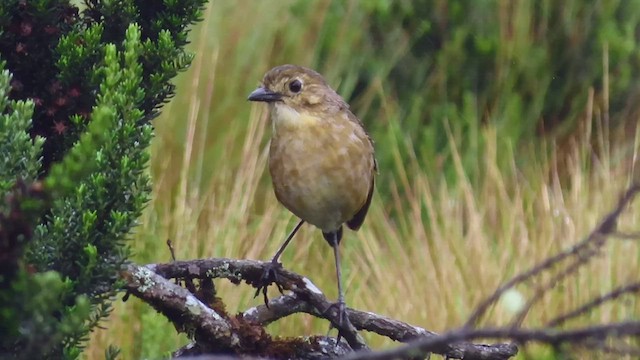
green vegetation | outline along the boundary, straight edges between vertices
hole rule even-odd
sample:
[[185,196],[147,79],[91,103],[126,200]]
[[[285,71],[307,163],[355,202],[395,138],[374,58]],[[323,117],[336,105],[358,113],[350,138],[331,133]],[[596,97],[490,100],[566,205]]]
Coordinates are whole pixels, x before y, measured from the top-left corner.
[[[139,21],[139,6],[133,1],[110,2],[88,1],[83,12],[67,1],[4,1],[0,7],[0,101],[3,160],[0,183],[5,202],[0,210],[0,252],[2,259],[0,278],[0,357],[4,359],[74,359],[79,357],[90,334],[110,313],[112,302],[119,289],[118,271],[131,254],[125,240],[141,215],[149,196],[148,149],[152,134],[151,119],[157,115],[157,108],[173,94],[174,86],[168,81],[189,64],[191,57],[184,52],[187,26],[198,19],[202,1],[166,2],[145,13],[144,21]],[[119,351],[105,345],[102,356],[113,359]],[[109,23],[102,22],[108,14]]]
[[[601,100],[611,96],[604,84],[612,72],[602,73],[608,55],[611,68],[626,64],[613,62],[612,43],[605,53],[604,40],[579,54],[594,67],[584,70],[591,80],[577,80],[572,113],[556,119],[567,121],[566,129],[541,137],[539,120],[544,120],[539,104],[517,99],[518,79],[504,79],[512,85],[500,89],[495,112],[480,111],[480,96],[468,89],[448,105],[449,111],[435,119],[428,109],[445,108],[439,99],[447,95],[444,84],[433,102],[425,101],[425,78],[443,81],[449,73],[451,86],[456,84],[467,64],[443,73],[442,67],[468,60],[462,45],[446,44],[459,49],[441,58],[434,69],[432,54],[423,58],[410,54],[412,32],[387,28],[385,47],[375,48],[364,29],[374,26],[371,2],[273,1],[212,4],[194,34],[195,59],[190,70],[180,77],[176,96],[156,121],[156,135],[151,150],[152,197],[134,237],[135,260],[140,263],[170,261],[165,239],[172,239],[179,259],[220,256],[268,260],[296,220],[274,199],[266,167],[266,148],[270,127],[264,108],[245,101],[269,67],[284,63],[297,63],[318,69],[349,102],[373,134],[381,164],[381,178],[370,214],[359,233],[345,233],[344,250],[348,305],[401,319],[438,331],[461,325],[479,300],[512,275],[583,237],[609,208],[630,179],[630,161],[637,150],[634,118],[623,114],[634,114],[633,92],[618,92],[615,127]],[[581,273],[544,298],[527,319],[525,326],[536,326],[596,294],[630,280],[640,266],[636,244],[613,242],[604,254]],[[127,358],[158,357],[187,342],[164,318],[134,299],[118,304],[107,329],[94,334],[89,354],[97,355],[107,342],[120,344]],[[332,267],[325,261],[331,252],[315,229],[304,227],[282,260],[286,268],[308,275],[330,296],[336,296]],[[294,335],[325,332],[328,324],[300,314],[270,327],[271,334]],[[260,303],[251,289],[220,282],[218,290],[232,312]],[[607,306],[582,318],[581,322],[608,321],[637,315],[637,301],[631,300],[615,306]],[[516,48],[511,51],[520,60],[519,74],[537,82],[548,76],[544,67],[533,68]],[[485,324],[507,325],[511,314],[500,306],[490,313]],[[390,76],[392,68],[411,69],[417,85],[410,85]],[[501,34],[512,23],[522,26],[526,8],[516,8],[519,20],[491,25]],[[535,47],[522,28],[510,46]],[[511,74],[508,60],[494,61],[492,73]],[[634,229],[640,223],[637,215],[625,216],[622,228]],[[459,14],[457,22],[449,24],[450,31],[474,25]],[[551,84],[542,89],[532,88],[533,94],[544,99]],[[391,345],[380,338],[370,338],[373,346]],[[476,15],[490,17],[499,10],[484,9]],[[405,93],[394,89],[393,81],[408,87]],[[614,79],[634,87],[630,71],[627,79]],[[558,81],[570,79],[569,74],[558,72]],[[558,66],[551,55],[546,55],[549,66]],[[589,7],[588,2],[573,2],[575,6]],[[518,288],[525,296],[534,289]],[[505,22],[512,13],[506,12],[501,19]],[[444,1],[433,6],[442,11]],[[401,22],[388,20],[387,27]]]
[[[251,1],[215,2],[200,15],[200,1],[165,0],[162,6],[140,1],[89,1],[81,13],[63,0],[52,14],[45,0],[30,2],[28,12],[15,0],[0,3],[0,55],[20,83],[10,82],[7,72],[0,76],[0,122],[3,154],[0,189],[8,197],[0,212],[7,215],[13,203],[31,205],[18,230],[38,228],[32,235],[25,231],[11,247],[25,259],[12,264],[11,291],[0,287],[0,326],[21,324],[39,332],[2,339],[1,349],[51,343],[51,352],[77,358],[85,337],[93,329],[84,358],[103,358],[110,344],[120,347],[122,359],[159,358],[187,342],[161,315],[135,299],[113,302],[116,268],[128,257],[139,263],[169,261],[166,239],[172,239],[179,260],[218,256],[269,259],[295,220],[275,199],[265,167],[270,128],[264,107],[244,101],[267,70],[285,62],[315,67],[347,99],[374,137],[381,171],[373,205],[361,231],[345,233],[343,251],[347,304],[439,331],[461,325],[477,303],[505,279],[585,236],[615,201],[620,192],[631,180],[640,143],[637,94],[640,48],[636,45],[640,12],[636,2],[543,1],[531,2],[453,0],[391,1]],[[640,272],[640,249],[635,242],[612,242],[601,256],[541,300],[523,324],[535,326],[633,278]],[[309,277],[332,297],[336,297],[333,269],[326,261],[331,251],[316,230],[305,226],[282,258],[285,267]],[[638,317],[638,300],[630,298],[584,315],[576,323],[605,322]],[[268,331],[279,336],[325,332],[328,323],[300,315],[272,325]],[[232,313],[259,303],[251,289],[220,282],[217,289]],[[484,321],[490,325],[508,325],[511,315],[507,307],[496,306]],[[621,220],[620,229],[637,230],[640,221],[636,206]],[[204,21],[191,33],[193,59],[184,52],[187,26],[202,15]],[[168,81],[191,62],[191,67],[173,85]],[[368,334],[373,347],[391,345]],[[534,286],[517,288],[524,296],[534,293]],[[40,196],[38,177],[51,192]],[[30,322],[36,310],[42,323]],[[24,304],[20,312],[3,311]],[[546,350],[534,354],[554,357]]]

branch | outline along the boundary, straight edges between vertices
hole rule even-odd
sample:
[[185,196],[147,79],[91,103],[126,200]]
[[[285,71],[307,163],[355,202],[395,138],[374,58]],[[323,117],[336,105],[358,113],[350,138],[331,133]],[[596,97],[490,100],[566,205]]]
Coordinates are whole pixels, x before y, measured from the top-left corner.
[[317,359],[328,356],[333,357],[340,356],[352,351],[349,347],[343,344],[336,344],[334,339],[323,337],[310,337],[279,340],[274,340],[265,332],[263,327],[244,320],[240,317],[231,317],[221,309],[215,310],[202,303],[194,294],[165,278],[153,272],[150,267],[145,267],[129,264],[121,273],[122,278],[126,281],[125,287],[129,292],[152,306],[168,318],[176,327],[180,331],[189,334],[195,341],[197,345],[197,352],[191,352],[187,354],[211,353],[252,354],[304,359]]
[[640,336],[640,321],[630,321],[582,328],[564,331],[559,331],[555,329],[516,329],[509,327],[492,329],[486,328],[477,330],[464,327],[454,331],[433,337],[416,340],[409,344],[394,349],[377,352],[358,352],[345,357],[344,360],[382,360],[415,357],[429,353],[448,344],[480,338],[509,339],[522,344],[533,342],[545,343],[553,346],[564,343],[583,344],[589,347],[593,347],[593,340],[602,342],[609,337]]
[[[354,326],[360,330],[369,331],[396,341],[407,342],[421,338],[431,338],[439,336],[438,334],[409,324],[372,313],[348,308],[347,315]],[[279,296],[271,300],[268,309],[264,304],[244,311],[243,318],[265,325],[294,313],[301,312],[307,313],[315,316],[319,316],[316,310],[307,303],[297,298],[295,294]],[[507,359],[515,355],[518,350],[514,344],[499,344],[491,345],[464,343],[446,344],[440,348],[434,349],[430,352],[442,355],[448,358],[463,359]]]
[[570,256],[576,256],[582,259],[579,264],[584,264],[596,254],[598,249],[604,245],[607,236],[615,233],[618,218],[627,205],[631,202],[640,190],[640,184],[633,184],[623,195],[614,209],[606,215],[599,225],[583,240],[566,250],[546,259],[527,271],[517,275],[496,289],[494,293],[479,304],[466,322],[464,327],[473,327],[492,305],[509,289],[518,284],[528,280],[544,271],[549,269]]
[[580,307],[568,313],[562,315],[548,322],[546,326],[552,327],[556,327],[571,319],[575,318],[601,305],[606,302],[614,300],[623,295],[630,293],[640,292],[640,282],[634,283],[619,287],[608,293],[592,300]]
[[219,347],[218,351],[228,351],[237,347],[240,341],[237,333],[233,331],[231,325],[224,316],[208,307],[198,300],[195,295],[183,288],[168,281],[148,268],[129,264],[121,274],[126,283],[126,287],[129,292],[152,306],[167,317],[176,327],[180,331],[192,333],[195,339],[215,338]]
[[589,250],[584,255],[579,257],[561,271],[553,276],[550,280],[541,286],[538,287],[522,309],[517,313],[511,324],[511,327],[519,327],[522,323],[532,307],[550,290],[554,288],[559,282],[578,271],[581,267],[587,263],[591,257],[596,255],[597,251],[595,250]]
[[[171,282],[170,279],[181,279],[185,280],[223,278],[227,279],[237,284],[244,281],[250,284],[257,283],[261,278],[263,270],[269,263],[249,260],[219,259],[203,259],[205,260],[181,261],[165,264],[152,264],[142,268],[149,272],[154,272],[160,280],[154,278],[154,282],[132,282],[128,280],[127,288],[136,296],[149,303],[165,314],[167,313],[156,306],[157,301],[150,299],[148,293],[156,293],[155,287],[171,289],[176,288],[188,293],[188,291]],[[326,319],[329,315],[324,312],[331,304],[317,287],[308,279],[281,268],[278,274],[278,282],[283,289],[293,291],[288,295],[280,296],[269,301],[269,309],[264,305],[251,308],[228,322],[239,322],[261,327],[288,315],[298,312],[302,312]],[[432,338],[440,335],[424,329],[368,312],[360,311],[348,308],[346,313],[350,321],[357,329],[371,331],[398,341],[406,342],[421,338]],[[517,354],[517,346],[510,344],[482,345],[483,344],[459,343],[455,344],[445,344],[432,352],[451,358],[484,360],[489,359],[507,359]],[[138,267],[130,264],[128,273],[134,273]],[[229,316],[220,311],[219,316],[224,320]],[[335,352],[325,353],[325,356],[336,356]],[[242,332],[237,332],[236,337],[243,338]],[[181,312],[186,311],[184,303]],[[209,337],[209,342],[217,338]],[[146,291],[139,291],[142,286]],[[236,353],[241,353],[237,346]],[[172,317],[168,316],[171,321],[175,321]],[[195,340],[199,345],[201,341]],[[174,311],[169,311],[170,316]],[[194,301],[200,301],[194,297]]]
[[[219,258],[188,261],[178,261],[167,264],[148,265],[153,271],[166,278],[188,279],[225,278],[237,284],[243,281],[253,285],[260,284],[265,267],[269,263],[249,260],[238,260]],[[319,317],[329,320],[334,324],[339,323],[337,311],[331,306],[332,304],[316,286],[308,279],[284,269],[279,269],[277,282],[283,290],[291,290],[319,311]],[[351,328],[341,328],[341,333],[350,346],[355,350],[367,349],[366,345],[351,324],[347,324]]]

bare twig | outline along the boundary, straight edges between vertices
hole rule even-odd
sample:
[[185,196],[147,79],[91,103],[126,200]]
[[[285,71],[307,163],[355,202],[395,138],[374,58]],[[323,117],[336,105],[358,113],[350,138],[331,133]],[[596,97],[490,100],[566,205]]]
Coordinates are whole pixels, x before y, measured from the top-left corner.
[[614,209],[606,215],[598,227],[583,240],[566,250],[544,260],[527,271],[517,275],[496,289],[494,293],[480,303],[475,309],[465,324],[465,328],[473,327],[493,304],[500,299],[504,292],[518,284],[528,280],[537,275],[549,269],[570,256],[585,256],[585,251],[592,257],[593,253],[588,251],[591,246],[603,240],[603,236],[611,234],[615,231],[618,218],[622,212],[640,190],[640,184],[633,184],[623,195]]
[[570,312],[557,317],[548,322],[546,326],[552,327],[556,327],[564,323],[568,320],[575,318],[601,305],[606,302],[616,299],[621,296],[629,293],[640,292],[640,282],[636,282],[628,285],[622,286],[602,296],[596,298],[576,309]]
[[633,232],[629,233],[623,232],[614,232],[610,235],[613,237],[624,240],[639,240],[640,238],[640,232]]
[[537,303],[544,295],[548,291],[554,288],[561,281],[578,270],[590,260],[594,256],[599,252],[596,250],[587,250],[564,269],[555,275],[545,284],[537,288],[534,294],[520,311],[516,315],[510,326],[513,327],[520,327],[526,316],[535,303]]
[[[264,305],[260,305],[250,308],[243,312],[243,318],[252,322],[266,326],[280,319],[296,313],[305,313],[317,316],[321,315],[316,309],[307,302],[299,299],[295,293],[291,293],[270,299],[268,303],[268,307]],[[347,309],[347,314],[351,319],[351,309]],[[355,323],[354,326],[358,327]]]
[[175,253],[171,239],[167,239],[166,243],[169,249],[172,261],[176,261],[176,258]]
[[[360,330],[370,331],[389,338],[396,341],[406,342],[417,338],[429,336],[435,336],[438,334],[433,332],[373,313],[347,308],[347,315],[355,327]],[[322,316],[315,308],[300,298],[294,293],[285,295],[270,300],[268,309],[265,305],[260,305],[249,309],[243,313],[243,318],[265,325],[294,313],[302,312],[317,316]]]
[[[195,341],[191,346],[181,349],[184,356],[206,353],[223,353],[309,359],[342,356],[354,349],[358,352],[347,355],[346,359],[390,359],[423,356],[428,353],[434,353],[457,359],[507,359],[515,355],[519,349],[513,344],[484,345],[467,342],[474,339],[507,339],[523,345],[532,342],[547,344],[555,347],[567,345],[611,353],[637,354],[640,349],[627,344],[624,340],[632,336],[640,336],[640,321],[593,325],[565,330],[557,329],[560,325],[622,295],[640,291],[640,282],[620,287],[550,321],[543,329],[519,329],[520,324],[533,305],[547,292],[599,254],[609,237],[636,238],[636,233],[616,233],[616,224],[621,213],[640,190],[640,185],[636,184],[626,191],[616,206],[587,237],[570,248],[545,260],[501,286],[478,306],[464,326],[443,335],[372,313],[347,308],[350,329],[340,329],[350,348],[343,341],[337,345],[334,338],[318,337],[272,340],[263,327],[293,313],[304,312],[337,323],[337,312],[328,311],[332,304],[309,279],[283,269],[278,269],[277,286],[292,293],[269,300],[269,307],[259,305],[236,316],[229,316],[216,295],[212,279],[225,278],[236,284],[243,282],[253,285],[260,284],[267,262],[227,259],[208,259],[188,261],[176,261],[166,264],[154,264],[141,267],[129,264],[123,272],[127,291],[147,302],[163,313],[182,331],[188,331]],[[475,324],[506,290],[555,267],[562,262],[564,266],[547,281],[537,288],[533,296],[518,314],[510,327],[473,329]],[[410,343],[388,351],[370,352],[356,329],[371,331],[397,341]],[[188,290],[172,283],[169,279],[175,279],[188,285]]]
[[553,329],[515,329],[510,327],[490,329],[489,328],[481,329],[462,328],[438,336],[415,340],[408,344],[394,349],[377,352],[358,352],[345,357],[344,360],[380,360],[416,357],[428,353],[448,344],[480,338],[509,339],[522,344],[533,342],[555,345],[561,344],[584,345],[594,345],[589,341],[605,339],[611,337],[623,337],[640,336],[640,322],[631,321],[602,325],[592,326],[570,330],[560,331]]

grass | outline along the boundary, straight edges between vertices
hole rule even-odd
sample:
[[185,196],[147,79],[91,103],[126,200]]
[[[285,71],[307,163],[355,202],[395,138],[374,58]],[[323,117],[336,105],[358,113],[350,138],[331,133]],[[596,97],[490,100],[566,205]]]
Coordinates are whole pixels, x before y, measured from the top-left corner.
[[[393,120],[402,117],[392,94],[385,93],[384,76],[374,78],[359,102],[360,113],[377,116],[366,109],[368,96],[375,94],[387,100],[378,112],[390,120],[376,125],[380,139],[376,147],[392,160],[380,172],[387,179],[380,184],[364,227],[357,233],[346,232],[342,248],[347,305],[390,316],[437,332],[461,325],[476,305],[506,279],[585,236],[614,203],[623,189],[630,183],[640,135],[630,144],[613,142],[620,134],[604,132],[599,125],[605,123],[591,101],[581,130],[561,147],[550,143],[546,153],[536,146],[505,149],[501,131],[491,126],[482,127],[473,135],[478,147],[480,175],[470,178],[459,150],[466,139],[445,123],[448,147],[458,181],[447,183],[436,173],[426,172],[422,159],[411,151],[411,141]],[[270,128],[264,107],[244,100],[270,66],[288,62],[314,66],[316,45],[321,40],[328,2],[318,0],[298,8],[295,18],[283,9],[301,2],[213,2],[203,23],[195,28],[193,47],[197,55],[190,70],[178,78],[178,94],[157,119],[150,171],[154,180],[152,198],[131,240],[137,263],[170,261],[165,241],[171,238],[179,259],[214,257],[269,259],[296,221],[274,198],[266,168],[267,146]],[[523,326],[537,326],[601,293],[634,279],[640,271],[640,249],[635,242],[613,240],[603,254],[543,298],[526,319]],[[94,332],[85,357],[100,358],[108,343],[122,347],[122,359],[159,358],[187,342],[164,318],[134,298],[125,303],[118,301],[105,329]],[[285,267],[310,277],[331,299],[337,296],[331,252],[318,231],[306,225],[282,258]],[[623,302],[604,306],[575,321],[574,325],[639,317],[639,303],[631,297]],[[293,335],[326,333],[328,323],[300,314],[271,325],[271,334]],[[259,303],[250,287],[218,282],[218,289],[232,314]],[[320,69],[337,88],[350,87],[348,79],[339,79],[342,70],[354,64],[348,57],[355,51],[346,46],[328,56]],[[496,305],[486,317],[484,325],[508,325],[512,315],[506,307]],[[621,229],[639,229],[638,204],[622,218]],[[345,43],[357,46],[360,40],[344,23]],[[373,347],[391,346],[390,341],[366,334]],[[524,295],[534,292],[534,285],[516,288]]]

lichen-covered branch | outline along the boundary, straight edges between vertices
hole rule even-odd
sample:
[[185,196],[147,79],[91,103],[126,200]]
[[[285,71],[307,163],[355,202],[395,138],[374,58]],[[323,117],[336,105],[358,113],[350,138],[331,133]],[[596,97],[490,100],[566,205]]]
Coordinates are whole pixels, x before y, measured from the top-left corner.
[[203,304],[196,296],[187,290],[168,281],[164,278],[156,274],[148,268],[129,264],[123,273],[123,277],[127,282],[127,288],[130,293],[143,300],[165,315],[175,325],[178,330],[191,334],[197,339],[216,339],[215,343],[219,351],[228,351],[237,347],[240,341],[237,333],[233,331],[230,322],[221,314]]
[[[396,341],[409,342],[413,340],[434,338],[441,335],[434,332],[393,319],[369,312],[352,309],[346,309],[350,320],[357,329],[373,332]],[[243,318],[265,325],[294,313],[302,312],[317,316],[321,315],[314,308],[307,303],[297,298],[296,294],[280,296],[269,301],[269,307],[262,305],[248,309],[243,314]],[[476,344],[465,342],[445,344],[438,348],[434,348],[429,351],[453,359],[507,359],[515,355],[519,349],[513,344]]]
[[[236,283],[243,281],[253,285],[260,284],[267,263],[258,261],[226,259],[220,258],[188,261],[180,261],[164,264],[148,265],[157,273],[167,278],[190,279],[224,278]],[[319,316],[328,320],[335,325],[339,323],[335,309],[332,304],[312,282],[306,278],[283,269],[279,269],[277,283],[282,290],[291,290],[319,311]],[[367,347],[362,338],[358,335],[356,329],[350,324],[346,325],[350,327],[341,327],[340,332],[352,349],[357,350],[367,349]]]
[[183,352],[187,355],[208,353],[243,354],[281,358],[316,359],[326,357],[336,357],[352,351],[346,344],[336,344],[334,340],[323,336],[285,339],[272,339],[262,326],[245,319],[241,316],[229,316],[222,307],[214,309],[202,302],[195,294],[152,271],[153,266],[146,267],[128,264],[121,275],[126,282],[127,291],[149,304],[169,319],[179,331],[185,332],[193,338],[197,349]]
[[[165,315],[180,328],[197,329],[198,334],[207,334],[208,337],[199,336],[195,338],[196,345],[205,349],[209,348],[206,343],[219,336],[225,337],[220,342],[235,354],[258,354],[276,357],[285,357],[280,353],[273,350],[279,346],[286,349],[283,343],[277,345],[269,344],[272,340],[264,331],[262,327],[281,318],[297,312],[302,312],[326,319],[336,315],[324,312],[332,304],[316,286],[307,278],[283,269],[279,270],[278,283],[285,290],[291,290],[290,294],[270,300],[268,308],[264,305],[252,308],[235,317],[231,317],[222,310],[203,311],[200,306],[206,306],[194,295],[188,296],[190,292],[169,280],[178,279],[188,282],[218,278],[225,278],[237,284],[244,282],[255,285],[261,279],[262,273],[268,262],[217,258],[188,261],[178,261],[166,264],[154,264],[143,267],[129,265],[123,276],[127,282],[127,289],[134,295],[149,303]],[[438,335],[424,329],[368,312],[348,309],[347,314],[352,324],[359,330],[371,331],[398,341],[406,342],[416,339],[433,337]],[[517,354],[517,346],[510,344],[489,345],[465,343],[451,343],[436,349],[435,353],[458,359],[507,359]],[[253,333],[261,335],[253,338],[252,346],[263,341],[266,353],[254,348],[248,350],[239,344],[246,335],[245,331],[250,328]],[[187,299],[199,316],[212,317],[204,322],[210,325],[205,329],[200,329],[199,324],[202,320],[193,315],[187,307]],[[324,352],[323,357],[334,357],[345,353],[343,347],[331,352]],[[320,338],[312,338],[318,340],[313,347],[322,346]],[[230,329],[230,333],[218,330],[217,326],[222,329]],[[358,350],[367,350],[366,345],[361,345]],[[299,353],[296,358],[308,358]],[[345,338],[352,349],[351,340]],[[364,344],[359,336],[355,340]],[[297,339],[305,342],[309,339]],[[197,301],[199,306],[192,305]]]

